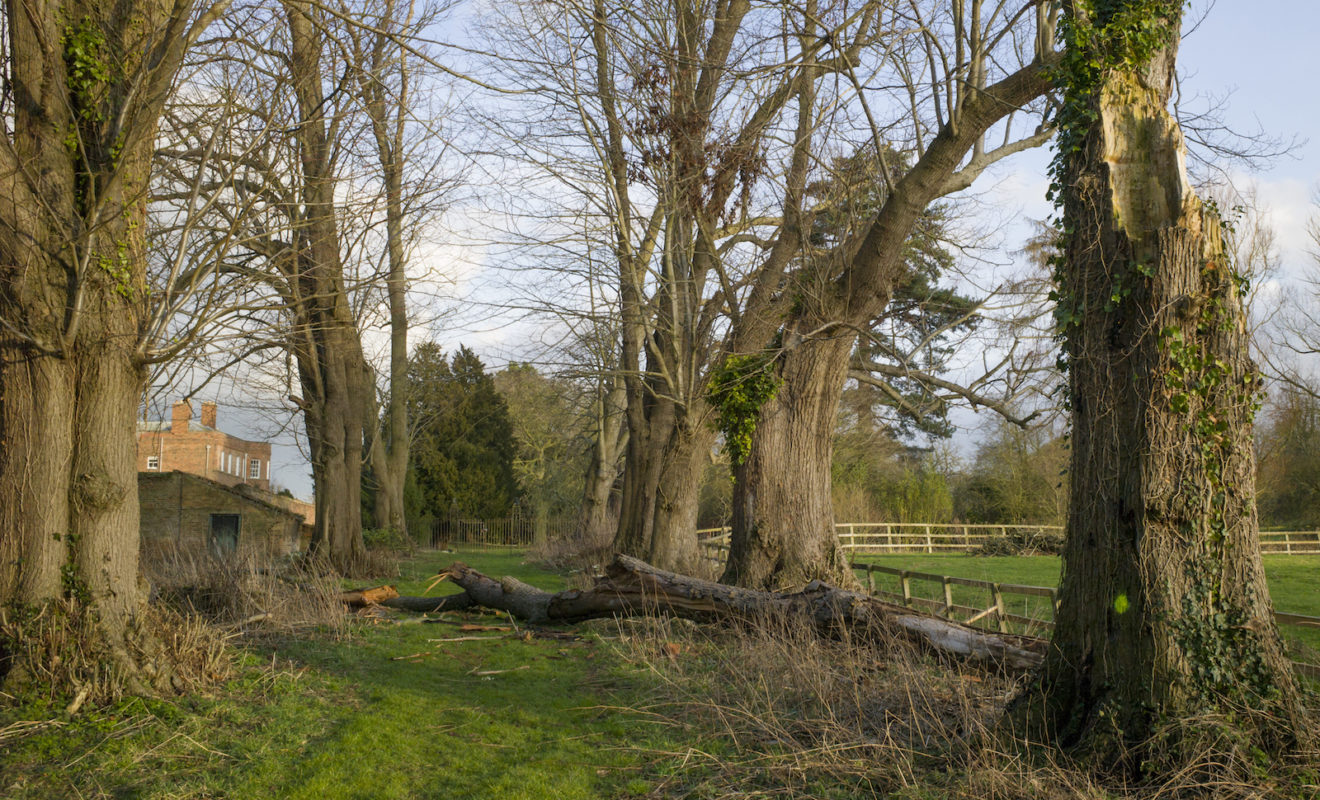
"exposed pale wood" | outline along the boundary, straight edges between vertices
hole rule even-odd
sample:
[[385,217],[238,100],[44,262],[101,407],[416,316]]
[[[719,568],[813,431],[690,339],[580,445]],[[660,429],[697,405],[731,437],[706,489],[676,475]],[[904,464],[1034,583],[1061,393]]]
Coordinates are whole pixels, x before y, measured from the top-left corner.
[[399,597],[397,590],[391,584],[374,587],[351,590],[341,593],[339,597],[340,601],[352,606],[362,606],[379,605],[385,602]]

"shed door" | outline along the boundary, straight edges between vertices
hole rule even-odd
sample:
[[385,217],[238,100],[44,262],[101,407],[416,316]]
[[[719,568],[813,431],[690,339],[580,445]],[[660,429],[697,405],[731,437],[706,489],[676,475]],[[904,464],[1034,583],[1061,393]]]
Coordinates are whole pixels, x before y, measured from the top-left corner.
[[225,555],[234,553],[237,548],[240,524],[240,514],[210,514],[210,547],[212,552],[218,555]]

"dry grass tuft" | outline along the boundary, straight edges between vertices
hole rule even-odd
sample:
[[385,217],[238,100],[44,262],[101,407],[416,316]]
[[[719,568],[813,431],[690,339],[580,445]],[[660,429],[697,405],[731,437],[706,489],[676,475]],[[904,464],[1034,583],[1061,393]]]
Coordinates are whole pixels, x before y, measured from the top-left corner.
[[532,546],[527,552],[527,558],[534,563],[547,569],[584,576],[587,583],[591,577],[599,575],[613,556],[613,531],[603,530],[591,530],[583,526],[576,526],[569,535],[550,539]]
[[[1288,764],[1270,763],[1225,738],[1223,719],[1177,721],[1186,746],[1157,769],[1159,777],[1137,780],[1113,774],[1110,765],[1077,762],[1057,750],[1009,738],[998,725],[1006,704],[1022,687],[1022,679],[938,661],[899,641],[877,648],[874,643],[892,640],[870,635],[823,640],[811,626],[775,618],[732,628],[700,627],[662,617],[617,622],[619,656],[649,672],[652,696],[641,712],[705,731],[728,745],[666,756],[683,758],[685,767],[658,787],[652,796],[817,798],[828,797],[958,798],[968,800],[1096,800],[1204,797],[1231,799],[1320,797],[1314,774],[1320,753],[1303,754]],[[1189,724],[1200,733],[1186,737]]]
[[218,558],[207,555],[175,554],[143,565],[143,572],[152,585],[153,594],[167,605],[184,613],[199,615],[216,624],[244,628],[260,622],[263,627],[288,630],[321,627],[338,632],[347,624],[343,606],[338,597],[340,590],[337,580],[311,565],[296,562],[266,563],[247,558]]
[[[0,641],[4,642],[6,669],[15,686],[27,687],[27,700],[40,700],[63,708],[65,715],[75,715],[82,707],[110,704],[148,685],[181,693],[197,693],[232,675],[225,633],[203,619],[171,609],[144,604],[121,641],[109,642],[94,613],[66,599],[34,608],[0,609]],[[128,661],[137,666],[137,673],[125,668]]]

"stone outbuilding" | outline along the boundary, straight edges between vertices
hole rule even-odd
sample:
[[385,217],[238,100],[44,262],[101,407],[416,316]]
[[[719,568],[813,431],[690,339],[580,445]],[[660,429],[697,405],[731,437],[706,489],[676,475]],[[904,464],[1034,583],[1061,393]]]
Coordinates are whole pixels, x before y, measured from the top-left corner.
[[139,492],[141,516],[141,544],[143,556],[148,558],[166,556],[176,553],[250,557],[264,561],[297,552],[305,519],[277,502],[268,492],[242,485],[230,485],[179,470],[167,472],[139,471]]

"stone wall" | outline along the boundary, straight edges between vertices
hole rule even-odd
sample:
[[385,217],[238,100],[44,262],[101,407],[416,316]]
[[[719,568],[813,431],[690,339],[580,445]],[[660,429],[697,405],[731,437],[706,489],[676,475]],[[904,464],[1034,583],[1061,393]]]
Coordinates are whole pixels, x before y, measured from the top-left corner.
[[139,495],[141,511],[141,544],[144,557],[159,557],[177,553],[198,556],[213,552],[212,532],[213,515],[237,515],[239,524],[235,556],[267,560],[289,554],[298,548],[301,518],[275,505],[247,496],[216,482],[177,471],[163,473],[139,472]]

